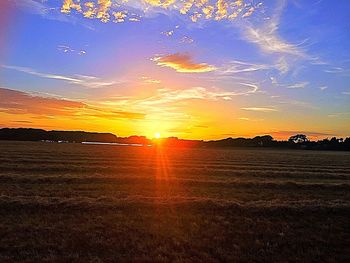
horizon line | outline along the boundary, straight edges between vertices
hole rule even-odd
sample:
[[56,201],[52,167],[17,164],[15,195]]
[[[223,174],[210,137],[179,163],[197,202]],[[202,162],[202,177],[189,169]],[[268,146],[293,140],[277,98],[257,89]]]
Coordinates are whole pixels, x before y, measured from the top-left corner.
[[[187,139],[181,138],[177,136],[166,136],[158,138],[155,137],[151,138],[144,135],[133,134],[125,136],[120,136],[112,132],[105,131],[101,132],[102,131],[80,130],[64,130],[56,129],[48,130],[43,128],[23,127],[0,127],[0,131],[2,129],[25,129],[42,130],[48,132],[52,131],[63,132],[84,132],[88,133],[109,134],[113,135],[119,138],[129,138],[134,136],[137,137],[143,137],[149,140],[158,140],[175,138],[179,140],[196,141],[201,141],[205,142],[210,141],[215,141],[227,139],[231,138],[234,139],[253,139],[257,137],[271,136],[273,140],[278,141],[287,141],[292,136],[300,134],[306,135],[312,142],[311,138],[316,138],[317,140],[321,140],[335,137],[335,138],[339,139],[344,138],[350,138],[350,135],[340,136],[340,135],[320,133],[316,132],[290,131],[280,131],[265,133],[261,133],[261,134],[244,137],[244,135],[239,135],[236,137],[229,136],[227,137],[220,137],[213,139],[204,139],[206,138],[198,139]],[[275,139],[273,136],[274,133],[290,133],[283,139]],[[322,138],[317,138],[320,136]]]

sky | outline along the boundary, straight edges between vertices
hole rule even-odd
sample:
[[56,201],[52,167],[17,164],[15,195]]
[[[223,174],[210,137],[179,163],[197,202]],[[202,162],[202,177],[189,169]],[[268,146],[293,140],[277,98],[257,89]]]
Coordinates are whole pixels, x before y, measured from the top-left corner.
[[80,130],[100,132],[111,132],[119,136],[144,135],[151,138],[158,133],[163,137],[172,136],[189,139],[216,139],[230,137],[248,137],[269,134],[278,139],[285,139],[294,134],[303,133],[314,139],[330,137],[345,137],[350,135],[350,49],[350,0],[264,0],[260,1],[246,0],[93,0],[0,0],[0,127],[29,127],[50,130]]

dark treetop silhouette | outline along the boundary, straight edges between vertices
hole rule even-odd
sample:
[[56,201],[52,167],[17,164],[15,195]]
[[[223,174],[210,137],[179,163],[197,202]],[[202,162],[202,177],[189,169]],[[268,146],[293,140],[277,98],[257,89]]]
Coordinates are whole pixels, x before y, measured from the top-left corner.
[[290,137],[288,141],[280,141],[274,140],[272,136],[268,135],[261,136],[257,136],[253,138],[229,138],[218,140],[202,141],[204,140],[187,140],[174,137],[155,139],[152,140],[142,136],[117,137],[116,135],[109,133],[101,133],[78,131],[46,131],[42,129],[22,128],[4,128],[0,130],[0,140],[36,141],[67,142],[73,143],[90,142],[118,143],[129,144],[141,144],[145,145],[160,144],[163,146],[174,147],[217,147],[221,148],[240,147],[263,147],[284,148],[301,149],[324,150],[350,150],[350,136],[344,139],[334,137],[330,139],[325,139],[317,141],[310,141],[305,134],[298,134]]

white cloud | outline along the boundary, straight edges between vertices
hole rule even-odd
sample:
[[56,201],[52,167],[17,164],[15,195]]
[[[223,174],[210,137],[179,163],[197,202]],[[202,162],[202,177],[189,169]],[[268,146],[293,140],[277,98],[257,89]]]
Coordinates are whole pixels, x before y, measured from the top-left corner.
[[249,25],[244,28],[244,35],[246,39],[250,42],[257,44],[261,50],[267,53],[275,53],[282,54],[291,55],[299,57],[304,57],[306,56],[304,52],[300,47],[300,44],[293,44],[286,41],[281,37],[279,36],[278,32],[281,15],[282,15],[286,2],[285,0],[279,0],[276,8],[274,13],[270,19],[266,19],[264,24],[255,26]]
[[299,82],[291,84],[285,84],[279,83],[275,77],[270,77],[271,83],[277,87],[282,87],[290,89],[302,89],[306,87],[311,83],[307,81],[305,81]]
[[84,50],[76,50],[70,47],[71,46],[63,45],[58,45],[57,48],[58,50],[63,52],[64,53],[74,53],[80,55],[85,55],[87,52]]
[[350,69],[347,69],[343,67],[330,67],[326,69],[323,71],[327,73],[338,74],[344,76],[350,76]]
[[290,85],[285,86],[290,89],[301,89],[306,87],[309,83],[310,82],[299,82],[301,83],[297,83]]
[[170,31],[165,31],[160,34],[162,34],[168,37],[172,36],[174,34],[174,30],[168,30]]
[[105,81],[100,79],[100,78],[93,76],[79,75],[77,74],[73,76],[68,76],[55,74],[45,73],[39,72],[33,69],[25,67],[6,65],[1,65],[1,67],[8,69],[17,71],[36,76],[43,78],[65,81],[69,83],[79,85],[88,88],[99,88],[109,86],[120,83],[121,82],[111,81]]
[[218,90],[209,90],[205,88],[201,87],[191,87],[193,88],[181,89],[169,89],[163,88],[157,90],[157,95],[147,98],[141,101],[140,100],[141,104],[147,105],[151,105],[168,103],[177,101],[194,99],[215,100],[231,100],[233,96],[236,96],[237,94],[233,92]]
[[246,117],[241,117],[239,118],[238,119],[238,120],[247,121],[255,122],[264,121],[264,119],[253,119]]
[[243,109],[241,110],[249,111],[264,112],[274,112],[278,111],[278,110],[272,107],[245,107],[240,109]]
[[258,64],[241,61],[237,60],[232,60],[234,61],[231,61],[221,68],[219,72],[221,74],[228,74],[245,73],[271,69],[271,66],[266,64]]
[[[23,10],[23,11],[31,14],[38,15],[44,18],[49,20],[53,20],[75,24],[79,23],[80,24],[85,27],[91,30],[95,30],[94,29],[90,24],[83,21],[80,21],[77,17],[73,16],[68,16],[60,12],[60,8],[55,7],[51,5],[52,1],[42,0],[9,0],[9,2],[13,1],[14,5],[19,9]],[[5,0],[0,0],[3,1]]]
[[256,84],[248,83],[244,83],[240,82],[242,83],[237,83],[239,84],[250,87],[251,89],[252,87],[252,89],[246,92],[241,93],[240,95],[249,94],[255,93],[258,92],[259,88]]
[[184,36],[180,39],[180,43],[189,44],[193,43],[194,41],[191,37],[185,36]]
[[142,76],[141,79],[142,79],[144,83],[149,84],[160,84],[161,82],[160,80],[151,78],[146,76]]

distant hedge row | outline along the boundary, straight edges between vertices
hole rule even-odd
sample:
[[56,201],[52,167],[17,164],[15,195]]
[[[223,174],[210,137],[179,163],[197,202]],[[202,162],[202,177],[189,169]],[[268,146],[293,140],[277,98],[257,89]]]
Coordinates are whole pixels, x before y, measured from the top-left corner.
[[86,141],[97,142],[116,142],[117,137],[113,134],[109,133],[99,133],[79,131],[46,131],[41,129],[21,128],[14,129],[10,128],[4,128],[0,130],[0,140],[8,140],[31,141],[45,141],[43,140],[52,141],[82,142]]
[[268,147],[279,148],[300,149],[323,150],[350,150],[350,137],[344,139],[334,137],[330,139],[325,139],[317,141],[310,141],[306,135],[298,134],[290,137],[288,141],[280,141],[274,140],[272,136],[268,135],[261,136],[257,136],[253,138],[229,138],[218,140],[205,141],[201,140],[186,140],[175,137],[164,138],[151,140],[143,136],[117,137],[116,135],[109,133],[101,133],[78,131],[46,131],[41,129],[23,128],[4,128],[0,130],[0,140],[36,141],[50,141],[81,142],[107,142],[132,144],[134,143],[147,145],[151,144],[172,147],[216,147],[220,148],[239,147]]

